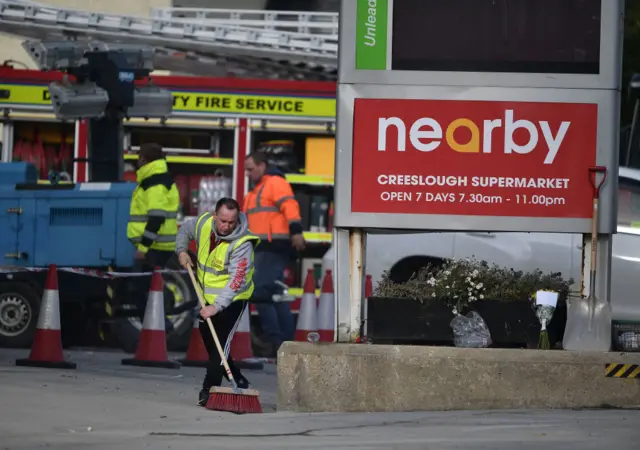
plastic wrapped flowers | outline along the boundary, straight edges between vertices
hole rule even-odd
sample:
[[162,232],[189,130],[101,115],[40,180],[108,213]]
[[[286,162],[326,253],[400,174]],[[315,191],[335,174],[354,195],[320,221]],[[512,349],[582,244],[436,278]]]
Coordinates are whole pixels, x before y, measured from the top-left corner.
[[538,345],[538,348],[546,350],[550,349],[550,345],[547,327],[553,316],[558,301],[559,293],[554,291],[540,290],[533,295],[533,299],[535,302],[536,315],[540,322],[541,328]]

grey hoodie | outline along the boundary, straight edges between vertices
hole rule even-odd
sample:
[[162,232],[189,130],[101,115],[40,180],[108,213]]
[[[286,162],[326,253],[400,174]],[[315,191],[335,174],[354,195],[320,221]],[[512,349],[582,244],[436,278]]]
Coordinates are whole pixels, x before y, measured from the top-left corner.
[[[233,286],[237,289],[232,289],[231,286],[242,261],[246,259],[243,269],[244,275],[253,268],[253,261],[254,241],[245,242],[234,249],[230,257],[229,272],[229,280],[223,290],[216,298],[215,305],[219,313],[229,305],[238,292],[242,292],[246,287],[247,284],[245,275],[242,276],[242,282],[240,286]],[[196,224],[199,217],[188,219],[180,227],[176,240],[176,253],[187,252],[191,241],[195,239],[196,229]],[[236,227],[228,236],[221,236],[216,233],[215,222],[212,227],[212,232],[218,240],[231,242],[236,240],[245,235],[250,233],[248,229],[248,220],[245,214],[240,211]]]

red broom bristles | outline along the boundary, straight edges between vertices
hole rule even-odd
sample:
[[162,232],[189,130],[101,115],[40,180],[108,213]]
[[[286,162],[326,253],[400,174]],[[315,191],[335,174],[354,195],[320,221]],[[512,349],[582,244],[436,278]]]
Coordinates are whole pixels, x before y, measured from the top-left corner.
[[211,392],[205,408],[210,410],[230,412],[235,414],[262,413],[262,409],[258,397],[254,395],[250,395],[234,393],[229,393]]

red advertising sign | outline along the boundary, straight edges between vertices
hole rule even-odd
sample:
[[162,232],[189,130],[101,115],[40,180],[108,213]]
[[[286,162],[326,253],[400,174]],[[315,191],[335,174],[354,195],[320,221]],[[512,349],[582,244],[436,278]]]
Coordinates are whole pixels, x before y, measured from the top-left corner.
[[597,104],[583,104],[491,101],[379,99],[355,99],[354,123],[352,193],[352,211],[362,213],[386,213],[564,218],[590,218],[592,214],[592,189],[589,179],[589,167],[596,165]]

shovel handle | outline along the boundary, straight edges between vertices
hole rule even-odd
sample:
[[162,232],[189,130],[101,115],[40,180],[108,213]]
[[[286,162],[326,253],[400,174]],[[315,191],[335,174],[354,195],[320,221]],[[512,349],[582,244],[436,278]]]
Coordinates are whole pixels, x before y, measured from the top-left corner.
[[[595,166],[589,168],[589,176],[590,182],[593,188],[593,198],[598,200],[601,187],[604,183],[607,177],[607,168],[603,166]],[[599,183],[598,182],[598,175],[599,173],[603,175]]]

